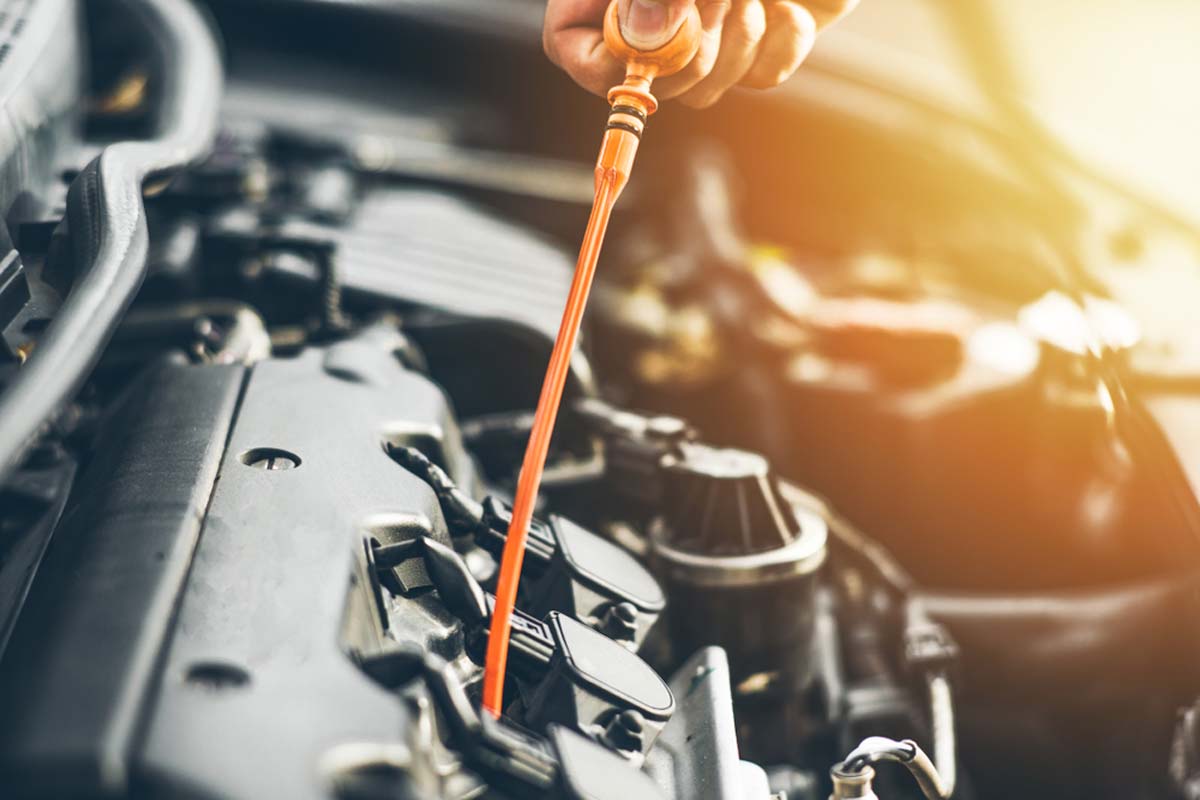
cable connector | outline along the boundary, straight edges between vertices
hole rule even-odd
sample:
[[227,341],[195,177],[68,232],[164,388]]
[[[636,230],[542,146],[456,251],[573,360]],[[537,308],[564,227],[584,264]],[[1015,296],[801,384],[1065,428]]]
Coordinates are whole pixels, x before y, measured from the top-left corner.
[[869,766],[854,772],[845,771],[842,764],[837,764],[830,772],[833,791],[828,800],[878,800],[878,796],[874,793],[872,785],[875,774],[874,770]]

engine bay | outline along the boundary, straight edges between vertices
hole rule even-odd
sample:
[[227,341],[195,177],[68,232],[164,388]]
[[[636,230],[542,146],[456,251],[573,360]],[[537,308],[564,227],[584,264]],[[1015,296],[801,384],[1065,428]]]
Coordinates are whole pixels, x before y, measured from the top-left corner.
[[527,46],[538,4],[365,4],[157,0],[26,1],[0,20],[4,129],[0,321],[0,797],[755,799],[1200,798],[1197,644],[1194,388],[1152,325],[1142,325],[1106,273],[1065,266],[1057,210],[1077,202],[978,123],[878,82],[832,51],[782,100],[739,95],[711,111],[666,116],[645,146],[655,166],[619,206],[562,406],[523,563],[501,716],[478,707],[498,567],[540,378],[553,343],[593,175],[572,127],[603,115]]

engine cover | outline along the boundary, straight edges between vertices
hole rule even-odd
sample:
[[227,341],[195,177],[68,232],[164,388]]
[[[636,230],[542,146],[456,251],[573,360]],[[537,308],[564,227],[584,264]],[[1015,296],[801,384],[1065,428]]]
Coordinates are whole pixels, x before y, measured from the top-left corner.
[[341,647],[357,547],[367,526],[379,525],[379,537],[403,528],[448,542],[437,498],[426,484],[387,458],[382,442],[419,439],[433,444],[446,465],[466,465],[446,398],[431,381],[403,367],[395,354],[404,343],[394,331],[371,329],[354,339],[246,368],[159,364],[132,385],[99,456],[84,472],[13,637],[0,686],[6,720],[0,751],[1,784],[47,787],[56,795],[145,788],[156,794],[188,793],[227,797],[327,797],[329,777],[314,768],[347,743],[388,743],[419,735],[407,709],[355,667]]

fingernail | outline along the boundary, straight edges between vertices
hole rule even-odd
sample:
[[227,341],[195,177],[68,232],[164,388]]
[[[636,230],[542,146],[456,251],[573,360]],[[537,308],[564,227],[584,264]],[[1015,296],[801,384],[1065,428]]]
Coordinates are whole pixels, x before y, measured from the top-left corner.
[[648,50],[660,47],[668,41],[673,33],[671,6],[659,0],[629,0],[621,19],[621,31],[628,44],[638,49]]

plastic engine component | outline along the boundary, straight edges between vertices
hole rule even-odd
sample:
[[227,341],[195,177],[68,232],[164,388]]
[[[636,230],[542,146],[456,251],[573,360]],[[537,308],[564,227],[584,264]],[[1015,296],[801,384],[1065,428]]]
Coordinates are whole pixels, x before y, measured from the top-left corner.
[[672,603],[668,613],[673,642],[686,654],[706,645],[719,645],[729,651],[735,683],[761,672],[786,675],[779,688],[792,691],[811,680],[815,606],[816,574],[826,555],[827,527],[821,516],[789,503],[782,498],[765,458],[756,454],[684,442],[661,464],[664,512],[652,532],[653,563],[667,586]]

